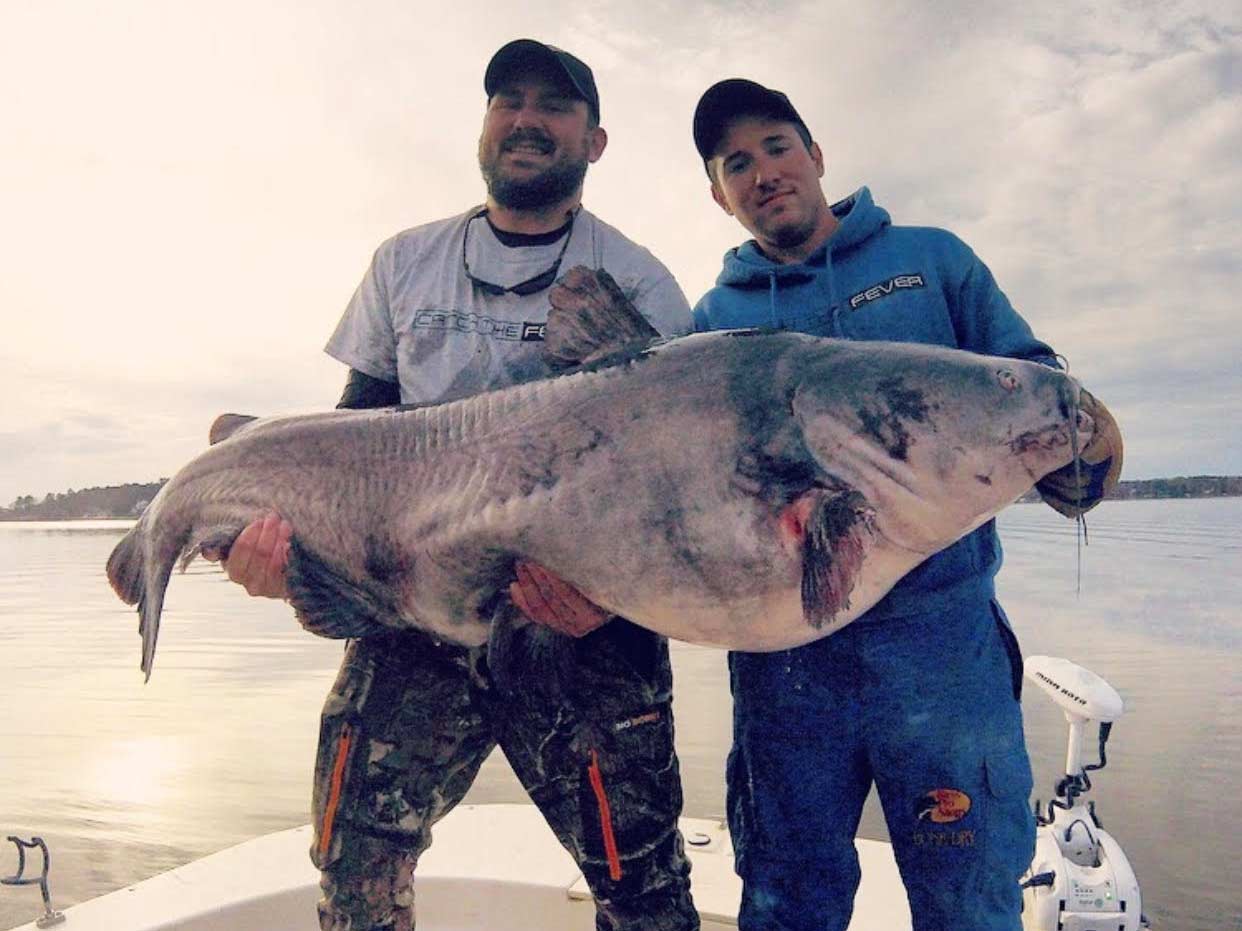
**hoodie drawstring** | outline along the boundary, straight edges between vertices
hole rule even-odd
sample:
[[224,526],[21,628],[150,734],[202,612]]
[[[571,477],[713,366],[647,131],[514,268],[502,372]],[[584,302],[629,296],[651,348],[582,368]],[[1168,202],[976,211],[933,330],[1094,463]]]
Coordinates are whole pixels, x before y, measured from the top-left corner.
[[830,335],[837,338],[846,338],[841,322],[841,303],[838,297],[837,279],[833,265],[833,254],[830,243],[826,258],[826,262],[829,287],[829,299],[831,312]]
[[769,307],[770,325],[775,329],[779,329],[776,308],[777,278],[776,270],[772,269],[769,273]]

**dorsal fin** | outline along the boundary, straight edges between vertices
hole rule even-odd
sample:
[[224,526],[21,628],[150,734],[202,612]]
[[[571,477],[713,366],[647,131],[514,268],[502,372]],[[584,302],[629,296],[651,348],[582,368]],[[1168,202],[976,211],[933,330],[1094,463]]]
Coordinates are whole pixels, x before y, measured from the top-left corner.
[[237,429],[259,418],[254,416],[226,413],[217,417],[209,429],[209,444],[214,445],[231,436]]
[[661,335],[635,307],[607,271],[576,265],[562,276],[549,296],[551,304],[545,333],[544,352],[550,364],[560,370],[598,362],[602,360],[627,358],[644,349]]

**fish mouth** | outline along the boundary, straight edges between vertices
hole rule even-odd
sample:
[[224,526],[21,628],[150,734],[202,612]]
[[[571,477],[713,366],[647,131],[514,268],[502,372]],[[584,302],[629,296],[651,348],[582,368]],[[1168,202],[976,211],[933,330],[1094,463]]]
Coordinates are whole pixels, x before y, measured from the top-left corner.
[[1062,373],[1053,390],[1055,395],[1049,399],[1054,407],[1047,413],[1056,419],[1010,438],[1006,444],[1012,454],[1021,457],[1037,457],[1045,459],[1050,455],[1069,451],[1072,455],[1065,461],[1072,461],[1089,442],[1094,433],[1095,426],[1093,418],[1081,406],[1081,388],[1075,379]]
[[1009,440],[1007,445],[1011,453],[1023,461],[1031,475],[1033,480],[1037,481],[1050,471],[1073,462],[1094,436],[1095,426],[1093,418],[1085,411],[1077,409],[1071,412],[1072,416],[1040,428],[1024,432]]

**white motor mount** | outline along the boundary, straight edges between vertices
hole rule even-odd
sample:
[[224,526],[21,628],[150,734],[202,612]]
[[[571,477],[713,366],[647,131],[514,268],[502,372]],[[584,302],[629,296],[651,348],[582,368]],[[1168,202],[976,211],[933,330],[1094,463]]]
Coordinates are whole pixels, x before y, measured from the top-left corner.
[[[1101,828],[1094,812],[1094,803],[1083,800],[1092,787],[1086,772],[1104,768],[1104,745],[1112,722],[1122,714],[1125,706],[1117,692],[1099,676],[1065,659],[1034,655],[1025,661],[1025,675],[1042,689],[1064,712],[1069,725],[1065,777],[1059,781],[1046,815],[1036,812],[1038,823],[1035,855],[1023,881],[1023,926],[1026,931],[1134,931],[1146,927],[1137,878],[1125,854],[1112,836]],[[1082,766],[1081,747],[1085,725],[1092,720],[1101,721],[1100,764]]]

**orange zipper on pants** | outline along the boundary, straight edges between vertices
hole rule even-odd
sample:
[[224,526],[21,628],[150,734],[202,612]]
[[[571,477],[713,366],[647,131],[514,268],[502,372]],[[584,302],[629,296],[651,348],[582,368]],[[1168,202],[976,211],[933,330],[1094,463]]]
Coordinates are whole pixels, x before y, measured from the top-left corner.
[[330,784],[329,796],[325,807],[322,824],[320,826],[319,853],[321,858],[326,857],[331,843],[334,822],[342,791],[344,774],[348,761],[349,753],[352,742],[352,731],[347,723],[343,727],[339,739]]
[[599,766],[596,751],[591,749],[591,761],[588,772],[591,785],[597,800],[605,851],[609,868],[610,878],[614,881],[621,880],[622,870],[614,834],[610,808],[603,784],[602,773]]

